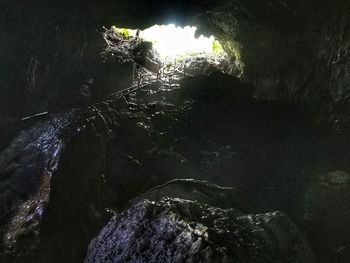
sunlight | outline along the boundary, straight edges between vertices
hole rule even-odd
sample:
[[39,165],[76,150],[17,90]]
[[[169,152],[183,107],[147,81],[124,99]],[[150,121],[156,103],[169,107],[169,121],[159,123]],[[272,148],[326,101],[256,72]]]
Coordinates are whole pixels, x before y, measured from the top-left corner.
[[[198,38],[195,37],[196,27],[187,26],[183,28],[175,26],[173,23],[169,25],[155,25],[149,28],[139,32],[139,37],[142,39],[153,43],[153,47],[164,61],[171,60],[188,55],[204,54],[211,55],[219,55],[224,52],[222,47],[218,40],[215,39],[214,36],[206,37],[202,35]],[[116,32],[122,33],[125,37],[136,36],[138,30],[123,29],[115,28]]]

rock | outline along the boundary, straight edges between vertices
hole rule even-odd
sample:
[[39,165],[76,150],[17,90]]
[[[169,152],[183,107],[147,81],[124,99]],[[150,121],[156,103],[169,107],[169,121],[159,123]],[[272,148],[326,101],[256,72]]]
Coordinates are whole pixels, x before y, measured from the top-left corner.
[[343,171],[332,171],[321,177],[322,178],[311,186],[306,195],[305,206],[305,212],[304,217],[306,228],[306,236],[309,240],[313,248],[320,258],[320,262],[328,262],[332,261],[341,262],[348,262],[350,255],[350,230],[349,226],[350,216],[350,175]]
[[135,202],[144,199],[157,202],[161,200],[163,197],[176,198],[181,198],[187,200],[197,201],[198,202],[207,204],[211,206],[225,209],[228,208],[233,208],[243,210],[247,208],[247,205],[242,193],[238,189],[231,187],[222,187],[212,183],[205,181],[196,180],[192,179],[176,179],[162,185],[154,187],[138,197],[133,201]]
[[219,104],[228,105],[232,106],[232,104],[245,102],[245,103],[251,99],[253,92],[253,86],[249,84],[243,82],[238,78],[216,71],[211,73],[207,75],[209,76],[201,75],[189,78],[186,78],[181,81],[181,86],[183,90],[183,95],[181,99],[188,99],[190,98],[196,100],[200,105],[204,105],[207,107],[212,104]]
[[142,42],[137,46],[136,46],[132,53],[136,62],[155,73],[159,71],[162,66],[162,64],[160,60],[159,55],[156,50],[153,49],[152,44],[151,42]]
[[141,201],[120,215],[114,217],[95,239],[90,243],[85,263],[112,262],[308,262],[315,262],[314,256],[306,242],[293,223],[281,212],[251,215],[246,215],[235,209],[223,209],[201,204],[197,202],[180,199],[164,198],[157,202],[153,202],[146,200]]
[[8,254],[14,254],[18,257],[22,256],[29,257],[32,253],[33,248],[37,245],[38,239],[38,229],[49,200],[51,185],[51,177],[57,170],[62,151],[65,147],[65,142],[62,134],[67,133],[68,129],[75,121],[75,115],[78,111],[71,111],[52,116],[48,121],[35,125],[29,129],[20,133],[0,154],[0,222],[1,220],[0,233],[1,238],[0,247],[0,260],[8,261]]
[[102,173],[105,163],[105,151],[110,138],[110,131],[109,126],[116,122],[116,113],[109,108],[114,102],[97,104],[85,110],[72,110],[49,116],[48,120],[40,122],[28,129],[21,132],[0,154],[0,262],[60,262],[64,261],[75,262],[82,260],[88,243],[97,232],[103,224],[103,217],[104,208],[101,204],[104,183]]
[[208,74],[217,70],[217,68],[215,64],[210,62],[208,58],[204,56],[199,56],[195,57],[185,61],[186,74],[188,74],[194,76],[202,74]]

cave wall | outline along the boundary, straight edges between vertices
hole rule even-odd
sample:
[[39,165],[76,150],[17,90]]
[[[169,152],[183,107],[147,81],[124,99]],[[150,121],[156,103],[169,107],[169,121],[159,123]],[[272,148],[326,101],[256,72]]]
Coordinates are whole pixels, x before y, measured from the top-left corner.
[[[88,104],[90,101],[79,101],[83,85],[93,85],[93,89],[102,89],[114,82],[118,82],[123,76],[123,71],[114,74],[115,60],[104,61],[101,52],[106,47],[101,35],[101,27],[114,24],[124,27],[140,27],[144,28],[156,23],[176,22],[180,24],[191,23],[197,25],[202,33],[214,34],[224,41],[226,50],[236,59],[240,59],[244,65],[243,79],[254,84],[256,97],[262,99],[298,101],[306,105],[308,109],[322,116],[332,115],[332,107],[335,114],[346,116],[348,108],[347,99],[350,61],[349,56],[349,2],[345,1],[306,0],[297,2],[289,0],[249,1],[238,0],[234,1],[195,0],[187,1],[141,1],[137,0],[123,1],[96,1],[69,0],[56,1],[31,0],[27,1],[14,0],[0,3],[0,72],[1,76],[0,91],[0,126],[7,127],[1,122],[3,118],[19,117],[46,110],[59,111],[64,108],[77,107]],[[318,135],[314,139],[321,142],[323,147],[328,148],[327,144],[331,144],[330,158],[325,158],[323,169],[340,169],[348,171],[347,145],[340,140],[336,143],[328,142]],[[291,148],[287,147],[284,167],[293,167],[293,161],[290,157]],[[267,128],[276,125],[276,117],[271,117],[269,122],[263,121]],[[315,189],[315,201],[319,195],[326,200],[329,196]],[[294,146],[305,145],[308,140],[295,140]],[[91,78],[99,78],[100,82],[89,83]],[[81,207],[85,209],[85,200],[81,199]],[[131,140],[133,148],[140,145]],[[315,156],[321,153],[315,148]],[[260,150],[270,150],[266,146]],[[239,53],[235,53],[237,48],[241,49]],[[76,196],[75,189],[70,190]],[[85,138],[80,143],[86,144]],[[226,121],[222,127],[228,126]]]
[[[349,91],[347,85],[349,80],[347,70],[350,61],[346,58],[349,47],[348,22],[346,16],[349,10],[349,1],[301,1],[293,6],[292,1],[280,2],[280,9],[271,7],[259,23],[263,29],[257,25],[252,27],[258,30],[254,35],[248,35],[245,42],[248,48],[246,60],[247,66],[246,78],[254,81],[257,87],[257,95],[270,98],[298,100],[305,103],[314,110],[321,113],[326,113],[328,105],[337,100]],[[345,64],[334,64],[336,58],[340,60]],[[273,14],[279,15],[277,20]]]
[[241,48],[241,58],[244,64],[244,73],[243,78],[247,81],[253,83],[256,87],[255,95],[262,99],[287,100],[297,101],[306,104],[308,108],[319,115],[327,115],[329,107],[349,92],[348,84],[349,78],[349,21],[348,17],[350,1],[278,1],[270,0],[268,1],[222,1],[220,6],[213,2],[206,12],[200,14],[197,19],[200,30],[208,34],[213,33],[228,41],[234,39]]
[[[20,116],[49,109],[65,108],[54,103],[59,99],[65,102],[67,107],[78,105],[72,98],[78,97],[81,88],[102,63],[98,55],[104,47],[100,32],[102,26],[108,27],[113,24],[128,27],[138,27],[145,28],[153,24],[175,22],[179,24],[190,23],[197,25],[201,33],[214,34],[227,44],[226,48],[229,53],[233,42],[240,50],[239,54],[230,53],[236,58],[241,59],[244,66],[243,80],[253,83],[256,87],[255,95],[261,99],[291,100],[305,103],[314,112],[326,115],[330,105],[346,95],[349,90],[349,46],[350,40],[348,14],[350,10],[350,2],[345,0],[331,1],[327,0],[281,1],[273,0],[255,1],[227,0],[215,1],[211,0],[201,1],[196,0],[186,1],[119,1],[107,0],[101,1],[73,0],[51,1],[33,0],[25,2],[19,0],[0,3],[1,35],[0,47],[1,101],[0,117]],[[69,97],[72,103],[66,102]],[[343,107],[340,111],[348,110]]]

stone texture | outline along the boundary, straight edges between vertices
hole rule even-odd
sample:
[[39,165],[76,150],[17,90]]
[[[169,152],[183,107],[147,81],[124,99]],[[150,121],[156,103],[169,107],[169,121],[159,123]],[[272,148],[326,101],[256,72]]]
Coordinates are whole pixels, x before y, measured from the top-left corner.
[[[87,243],[100,224],[100,217],[105,205],[115,205],[118,209],[129,199],[150,187],[178,177],[220,181],[224,185],[235,185],[243,188],[261,211],[270,211],[278,208],[290,212],[295,206],[302,207],[298,201],[304,197],[304,188],[309,188],[306,174],[314,169],[331,170],[338,169],[349,172],[348,156],[349,104],[349,1],[308,0],[304,1],[285,0],[187,1],[127,1],[41,0],[19,1],[13,0],[0,2],[0,70],[1,74],[0,121],[5,144],[22,129],[22,125],[9,130],[7,126],[23,116],[47,110],[54,111],[75,107],[85,106],[118,88],[124,76],[122,86],[130,84],[130,64],[121,67],[111,53],[102,54],[106,49],[101,27],[114,25],[135,28],[167,23],[170,14],[180,24],[194,21],[203,33],[214,34],[222,40],[225,48],[232,55],[232,62],[244,68],[243,79],[254,88],[254,96],[260,101],[252,103],[250,87],[245,96],[234,94],[232,87],[248,88],[237,79],[233,81],[223,76],[201,77],[187,81],[188,86],[195,86],[188,92],[174,91],[170,97],[167,90],[155,92],[137,105],[125,104],[123,111],[110,101],[92,108],[94,113],[85,117],[89,119],[87,129],[73,125],[82,130],[69,142],[60,138],[60,117],[24,132],[1,154],[0,169],[1,234],[6,235],[10,229],[10,244],[16,236],[16,246],[11,246],[8,252],[28,260],[27,252],[37,245],[37,230],[46,216],[43,232],[50,258],[42,252],[44,262],[81,259]],[[321,260],[329,261],[335,257],[346,262],[348,258],[348,198],[347,175],[338,172],[330,174],[311,185],[306,202],[306,233]],[[293,101],[307,105],[302,115],[313,113],[313,118],[326,123],[345,135],[340,141],[332,136],[324,137],[322,128],[310,135],[301,118],[287,101]],[[61,150],[60,145],[67,146],[58,180],[51,180],[51,174]],[[113,187],[112,194],[119,193],[125,199],[114,198],[110,203],[104,187],[107,180]],[[154,102],[164,97],[179,108]],[[24,245],[18,241],[17,236],[25,237]],[[115,140],[109,145],[111,129]],[[18,246],[21,253],[11,249]]]
[[[256,86],[255,95],[261,98],[292,100],[305,103],[316,113],[320,111],[326,116],[328,107],[343,97],[349,92],[347,83],[349,79],[349,22],[347,14],[349,10],[349,1],[321,1],[311,0],[295,2],[291,0],[249,1],[208,0],[179,1],[169,0],[160,2],[154,1],[118,1],[107,0],[97,3],[83,0],[46,2],[42,0],[34,0],[25,4],[15,1],[2,2],[3,15],[1,17],[2,33],[2,67],[4,73],[1,101],[6,114],[22,113],[29,109],[38,112],[45,109],[47,100],[54,100],[56,94],[65,95],[67,99],[77,94],[86,81],[94,77],[94,70],[99,69],[91,65],[101,62],[95,55],[101,52],[105,47],[99,32],[102,25],[108,27],[114,24],[134,28],[145,28],[154,24],[163,24],[168,22],[167,14],[172,14],[178,24],[195,23],[205,34],[214,34],[224,42],[224,47],[231,53],[233,62],[244,66],[244,79]],[[115,65],[107,65],[106,68],[115,68]],[[11,109],[11,103],[16,105]],[[343,111],[338,114],[343,115]]]
[[165,198],[158,202],[142,201],[120,215],[114,217],[95,239],[90,244],[85,263],[110,262],[306,262],[315,262],[312,252],[302,236],[292,222],[284,214],[279,212],[251,215],[245,215],[234,209],[221,209],[186,200]]
[[249,209],[247,202],[244,197],[243,193],[234,187],[222,187],[207,181],[196,180],[192,179],[175,179],[162,185],[157,186],[150,189],[133,200],[134,203],[141,200],[146,199],[150,201],[160,201],[163,197],[178,198],[195,201],[215,207],[224,208],[235,208],[242,211]]

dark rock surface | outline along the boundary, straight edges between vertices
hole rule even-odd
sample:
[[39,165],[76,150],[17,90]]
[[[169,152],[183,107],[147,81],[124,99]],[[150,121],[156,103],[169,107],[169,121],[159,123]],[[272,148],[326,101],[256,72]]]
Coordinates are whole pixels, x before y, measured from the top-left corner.
[[[34,126],[12,142],[10,146],[2,152],[2,183],[6,189],[0,193],[4,204],[13,203],[14,208],[5,210],[2,228],[3,234],[11,233],[16,243],[14,247],[4,243],[3,255],[6,259],[15,261],[26,260],[31,257],[37,262],[60,262],[68,259],[77,262],[83,257],[88,243],[103,224],[107,206],[121,212],[127,205],[128,201],[151,188],[177,178],[191,178],[211,181],[229,187],[234,186],[245,192],[254,209],[264,212],[282,208],[290,212],[295,205],[291,202],[286,205],[286,200],[299,197],[303,188],[298,187],[304,181],[287,169],[292,176],[286,180],[264,163],[275,155],[271,151],[284,152],[280,142],[284,140],[284,134],[280,139],[270,132],[278,127],[269,128],[265,121],[257,122],[256,114],[271,114],[277,106],[255,102],[250,97],[250,87],[235,78],[217,72],[207,76],[200,76],[183,81],[179,88],[172,89],[151,85],[139,92],[130,94],[130,101],[110,99],[70,114],[53,116],[51,120]],[[35,196],[42,197],[41,185],[45,186],[45,203],[32,202],[28,214],[40,209],[40,215],[29,222],[20,216],[15,229],[9,227],[17,215],[16,210],[31,201]],[[168,190],[192,197],[194,187],[205,195],[199,200],[218,207],[217,202],[208,202],[215,195],[205,184],[189,181],[188,193],[184,184],[177,190]],[[214,192],[222,192],[240,210],[249,210],[240,200],[239,191],[226,188]],[[285,124],[283,113],[280,118],[280,128],[284,130],[289,121]],[[47,170],[52,173],[43,184],[40,180]],[[56,140],[65,146],[57,152],[51,149],[57,148]],[[55,171],[50,170],[51,160],[56,158]],[[212,84],[216,86],[215,92],[208,96]],[[283,159],[274,159],[277,163],[284,159],[284,155],[276,155]],[[258,129],[262,131],[259,135],[251,136]],[[290,156],[299,156],[299,149]],[[23,189],[28,189],[29,193],[21,194]],[[63,128],[59,128],[59,123],[64,123]],[[295,185],[288,183],[293,178]],[[291,189],[286,196],[285,189]],[[35,144],[38,140],[44,144]],[[280,187],[270,189],[276,185]]]
[[[65,261],[80,262],[86,254],[87,245],[108,219],[106,207],[119,212],[128,207],[128,202],[140,195],[156,201],[165,196],[189,199],[225,209],[233,207],[240,211],[259,214],[282,209],[300,227],[304,226],[303,216],[306,192],[309,188],[308,175],[318,169],[320,173],[330,165],[323,158],[328,158],[329,150],[325,144],[319,145],[321,135],[314,136],[314,129],[299,107],[292,104],[267,101],[258,101],[251,97],[252,87],[235,78],[216,72],[209,75],[184,79],[177,88],[150,85],[139,91],[130,94],[128,100],[111,98],[72,113],[54,115],[48,120],[35,125],[16,139],[1,153],[1,184],[5,188],[0,194],[4,210],[1,232],[13,234],[15,245],[2,244],[2,256],[9,262],[18,262],[30,260],[34,262],[60,262]],[[210,181],[226,187],[221,188],[201,182],[181,180],[187,178]],[[312,245],[317,237],[317,242],[322,242],[322,238],[310,232],[307,237]],[[18,209],[30,202],[30,209],[18,214]],[[164,184],[164,189],[148,191],[152,187]],[[57,142],[61,142],[65,146],[56,153]],[[40,210],[40,214],[33,216],[28,222],[27,217]],[[249,204],[241,201],[241,191]],[[55,162],[54,171],[50,171],[53,158]],[[46,169],[53,175],[47,176]]]
[[211,206],[225,209],[230,208],[234,208],[243,211],[249,209],[249,207],[244,197],[242,192],[235,188],[231,187],[222,187],[209,182],[191,179],[176,179],[150,189],[133,200],[133,203],[145,199],[156,202],[161,200],[163,197],[178,198],[195,201]]
[[[101,175],[104,168],[104,157],[103,153],[110,137],[109,125],[113,123],[116,112],[107,110],[105,104],[99,104],[83,110],[74,110],[50,116],[49,120],[43,121],[24,131],[3,150],[0,155],[0,181],[1,225],[0,229],[2,237],[0,259],[6,262],[60,262],[68,258],[72,261],[78,261],[85,253],[85,248],[92,235],[103,223],[104,206],[101,205],[103,179]],[[71,240],[67,247],[66,237]],[[118,102],[113,108],[118,110]],[[111,107],[112,102],[107,106]],[[94,194],[89,191],[93,190]]]
[[[48,101],[54,101],[57,95],[63,96],[74,105],[82,87],[86,81],[94,78],[94,72],[88,68],[99,60],[96,55],[102,51],[105,47],[100,34],[102,26],[108,27],[114,24],[121,27],[134,28],[146,28],[155,24],[166,24],[170,20],[179,24],[191,23],[197,25],[202,33],[217,35],[224,44],[225,49],[231,54],[234,63],[239,63],[244,69],[244,78],[256,86],[255,95],[262,98],[289,100],[305,103],[315,112],[327,115],[328,106],[335,103],[349,92],[347,83],[349,79],[349,20],[347,15],[350,8],[348,0],[326,1],[309,0],[296,2],[292,0],[236,1],[222,0],[190,1],[121,1],[105,0],[97,2],[82,0],[66,1],[56,0],[48,2],[41,0],[31,0],[30,2],[6,1],[2,3],[1,27],[2,34],[1,39],[3,83],[1,100],[2,112],[6,115],[25,115],[26,111],[39,112],[45,110]],[[103,71],[96,75],[104,75]]]
[[[218,202],[211,199],[216,190],[194,181],[184,183],[181,179],[207,180],[225,186],[225,201],[232,186],[244,193],[250,204],[248,211],[254,213],[253,218],[286,218],[280,214],[269,214],[270,211],[283,210],[305,234],[320,262],[349,262],[349,206],[348,185],[350,140],[349,73],[350,59],[349,0],[284,0],[204,0],[125,1],[105,0],[98,1],[76,0],[14,0],[0,2],[0,149],[0,226],[1,242],[0,262],[80,262],[86,254],[87,245],[108,219],[107,207],[119,212],[128,206],[128,202],[143,193],[158,203],[142,201],[137,205],[168,216],[163,206],[173,209],[175,201],[160,202],[159,197],[180,195],[218,208]],[[210,75],[184,79],[179,88],[160,87],[154,84],[121,100],[103,97],[131,85],[134,64],[115,55],[103,39],[104,27],[113,25],[130,28],[146,28],[155,24],[166,24],[170,21],[183,25],[188,23],[199,27],[198,33],[213,34],[220,39],[231,60],[243,80],[215,72],[205,63],[199,62]],[[27,122],[20,121],[22,117],[50,110],[49,116]],[[206,211],[207,206],[194,202],[180,201]],[[150,188],[177,179],[160,190]],[[229,212],[223,200],[219,216]],[[234,200],[240,211],[246,212],[240,201]],[[195,68],[191,73],[203,73],[203,69]],[[221,250],[220,255],[232,255]],[[265,250],[256,250],[264,256]],[[179,221],[186,220],[179,214]],[[271,252],[278,259],[280,254]]]
[[138,203],[120,215],[114,217],[95,239],[90,243],[86,263],[106,262],[250,262],[315,262],[314,256],[306,242],[293,223],[283,213],[277,212],[263,214],[249,215],[243,214],[239,211],[234,209],[222,209],[190,201],[179,199],[169,199],[165,198],[157,202],[152,202],[145,200]]
[[[49,121],[38,125],[22,133],[12,142],[11,146],[7,148],[1,153],[0,162],[0,180],[1,196],[0,201],[2,248],[2,253],[5,246],[9,253],[16,250],[17,245],[22,248],[19,239],[26,239],[26,236],[33,236],[31,241],[32,245],[28,247],[28,250],[35,246],[38,238],[35,229],[37,229],[45,209],[49,200],[50,188],[50,180],[52,175],[57,169],[61,152],[65,145],[62,136],[71,122],[75,119],[74,111],[56,116]],[[21,249],[19,253],[23,253],[26,257],[28,252]],[[3,253],[0,258],[3,259]]]
[[[21,133],[1,154],[0,161],[0,171],[1,233],[2,238],[0,259],[6,262],[13,260],[30,260],[39,261],[37,253],[43,241],[42,231],[43,226],[42,222],[47,214],[47,208],[50,202],[55,202],[55,187],[56,183],[52,183],[53,177],[59,176],[61,168],[62,158],[65,159],[71,148],[74,138],[82,135],[82,130],[90,130],[82,128],[84,125],[89,126],[89,120],[82,122],[87,115],[82,116],[82,111],[75,110],[64,113],[54,115],[47,121],[42,122]],[[80,191],[84,189],[81,179],[79,184],[74,186],[74,191]],[[66,215],[69,204],[58,212]],[[65,194],[69,194],[69,189],[62,184]],[[98,128],[99,121],[95,119],[93,127]],[[90,152],[93,152],[94,146],[90,140]],[[41,257],[47,256],[43,251]],[[96,135],[99,131],[95,129]]]
[[349,259],[350,253],[350,231],[348,227],[348,223],[350,219],[350,209],[349,205],[350,199],[350,175],[342,171],[331,171],[314,182],[308,191],[305,198],[305,215],[306,233],[315,251],[319,256],[318,258],[319,262],[329,262],[334,261],[341,262],[345,262]]
[[[103,222],[104,210],[107,206],[119,211],[126,207],[127,202],[154,186],[179,178],[193,178],[199,180],[208,180],[227,187],[235,186],[243,192],[252,205],[252,211],[241,205],[238,209],[262,213],[282,209],[302,227],[304,196],[307,189],[307,175],[322,163],[327,154],[326,150],[318,147],[318,137],[312,138],[313,130],[299,111],[294,105],[255,100],[251,98],[251,88],[237,79],[217,72],[207,76],[202,76],[186,79],[181,83],[180,88],[170,89],[151,85],[137,93],[130,94],[129,102],[111,99],[95,105],[74,116],[75,121],[69,122],[68,135],[64,142],[66,146],[51,187],[49,204],[44,217],[41,235],[45,247],[43,255],[46,261],[64,260],[65,257],[82,258],[87,243]],[[62,258],[56,256],[57,251],[66,250],[66,239],[72,240],[70,247],[72,254],[61,252]],[[45,136],[45,129],[32,128],[41,136]],[[181,187],[176,190],[184,195],[189,194]],[[20,148],[14,151],[22,159]],[[53,244],[60,244],[52,252]],[[32,143],[29,138],[23,145]],[[29,177],[36,176],[36,169]],[[5,165],[12,165],[12,159]],[[78,210],[81,216],[76,216]],[[45,258],[49,255],[54,258]]]

